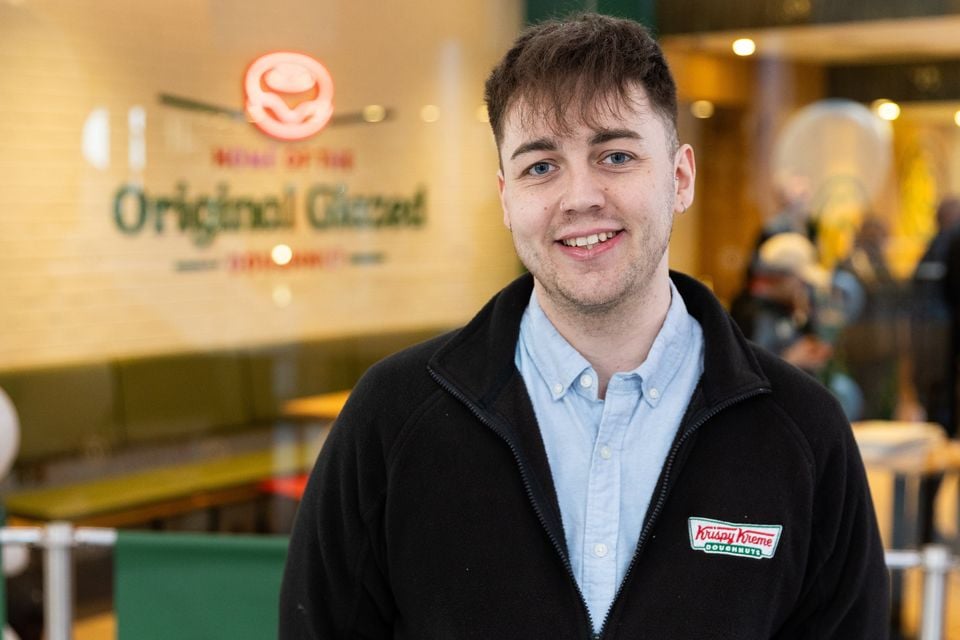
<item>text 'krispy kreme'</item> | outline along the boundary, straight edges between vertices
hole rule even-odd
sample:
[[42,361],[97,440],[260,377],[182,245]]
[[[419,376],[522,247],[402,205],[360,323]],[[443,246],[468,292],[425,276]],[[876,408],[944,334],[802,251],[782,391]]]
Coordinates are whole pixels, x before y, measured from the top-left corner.
[[772,558],[783,528],[779,525],[737,524],[701,518],[688,519],[691,548],[698,551],[755,558]]

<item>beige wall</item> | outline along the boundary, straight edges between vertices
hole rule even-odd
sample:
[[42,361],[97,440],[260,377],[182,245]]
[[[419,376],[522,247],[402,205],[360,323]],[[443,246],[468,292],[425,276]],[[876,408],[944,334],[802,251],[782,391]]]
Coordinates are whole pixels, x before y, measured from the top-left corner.
[[[32,0],[0,3],[0,357],[1,368],[352,333],[460,323],[518,270],[508,236],[501,224],[495,185],[496,157],[488,125],[476,119],[484,77],[520,27],[520,1],[480,0],[440,4],[419,0],[374,5],[350,0],[249,2],[219,0],[154,2]],[[301,143],[275,142],[244,121],[162,105],[157,94],[166,93],[232,109],[242,109],[241,76],[254,57],[277,48],[303,51],[323,61],[335,80],[337,113],[357,112],[367,104],[383,104],[396,114],[385,123],[334,126]],[[122,234],[113,221],[113,197],[122,183],[140,184],[150,195],[174,195],[178,181],[189,183],[188,197],[212,193],[224,182],[232,195],[261,199],[290,189],[297,195],[296,228],[222,233],[207,247],[167,226],[165,233]],[[310,186],[344,184],[350,194],[410,198],[422,186],[427,192],[427,223],[421,228],[312,230],[306,223],[303,199]],[[358,252],[383,254],[381,265],[229,271],[230,255],[267,252],[280,242],[296,251],[345,256]],[[288,150],[350,152],[353,168],[230,168],[215,165],[216,148],[241,149],[284,156]],[[83,139],[97,140],[97,112],[109,126],[109,164],[103,153],[84,156]],[[176,271],[177,262],[216,261],[216,270]],[[146,125],[142,137],[127,122],[134,108],[142,108]],[[425,124],[418,114],[426,103],[439,106],[440,120]],[[145,144],[145,166],[135,160],[138,138]]]

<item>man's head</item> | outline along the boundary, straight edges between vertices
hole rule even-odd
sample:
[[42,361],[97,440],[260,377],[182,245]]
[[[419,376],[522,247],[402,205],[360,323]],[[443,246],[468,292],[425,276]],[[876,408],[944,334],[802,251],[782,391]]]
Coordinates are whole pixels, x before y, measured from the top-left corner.
[[631,88],[637,85],[643,88],[651,108],[662,120],[670,135],[670,144],[676,145],[677,100],[676,87],[661,50],[646,28],[636,22],[593,14],[583,14],[564,21],[549,21],[527,28],[489,76],[485,88],[485,98],[490,121],[498,147],[502,144],[505,119],[512,108],[522,102],[525,106],[522,117],[549,121],[560,131],[570,126],[572,120],[589,122],[597,116],[598,105],[615,110],[629,98]]
[[539,301],[549,316],[551,309],[581,318],[603,316],[623,318],[644,308],[664,312],[669,301],[668,246],[674,215],[684,212],[693,200],[695,168],[692,148],[676,143],[676,90],[659,48],[642,26],[632,22],[586,14],[569,22],[541,24],[524,32],[487,82],[487,98],[500,156],[499,186],[505,225],[511,230],[518,257],[533,275]]

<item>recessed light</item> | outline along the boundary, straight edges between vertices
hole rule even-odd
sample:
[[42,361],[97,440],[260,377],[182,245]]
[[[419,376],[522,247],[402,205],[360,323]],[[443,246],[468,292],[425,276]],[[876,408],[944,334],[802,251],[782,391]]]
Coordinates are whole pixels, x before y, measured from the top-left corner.
[[899,117],[901,110],[898,104],[889,100],[883,99],[879,99],[873,102],[871,106],[875,113],[882,119],[889,121],[895,120]]
[[708,100],[697,100],[691,104],[690,109],[693,116],[699,119],[704,119],[712,117],[714,115],[715,109],[714,104]]
[[383,121],[386,115],[386,109],[381,105],[374,104],[365,106],[362,111],[362,116],[365,121],[371,123],[375,123]]
[[741,38],[734,41],[732,45],[732,49],[735,54],[739,56],[749,56],[755,53],[756,49],[756,44],[751,38]]

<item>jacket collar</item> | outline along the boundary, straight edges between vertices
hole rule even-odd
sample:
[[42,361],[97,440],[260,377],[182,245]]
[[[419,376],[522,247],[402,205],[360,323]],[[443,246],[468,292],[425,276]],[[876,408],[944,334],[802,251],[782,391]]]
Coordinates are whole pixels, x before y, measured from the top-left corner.
[[[474,318],[435,353],[429,364],[432,370],[452,384],[471,401],[485,410],[491,410],[495,400],[516,372],[514,357],[522,315],[529,301],[533,285],[533,276],[526,274],[511,283],[486,304]],[[671,277],[690,313],[702,326],[704,337],[704,372],[700,389],[707,407],[711,407],[756,388],[769,388],[770,384],[742,334],[716,299],[701,283],[679,272],[671,272]]]

